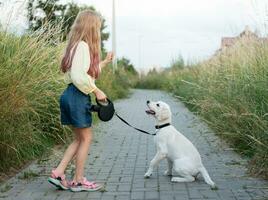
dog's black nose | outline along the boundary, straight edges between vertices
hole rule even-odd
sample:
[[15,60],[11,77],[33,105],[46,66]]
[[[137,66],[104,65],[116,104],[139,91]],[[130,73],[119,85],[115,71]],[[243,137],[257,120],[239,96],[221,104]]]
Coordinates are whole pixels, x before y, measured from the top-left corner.
[[147,100],[147,104],[151,103],[149,102],[151,101]]

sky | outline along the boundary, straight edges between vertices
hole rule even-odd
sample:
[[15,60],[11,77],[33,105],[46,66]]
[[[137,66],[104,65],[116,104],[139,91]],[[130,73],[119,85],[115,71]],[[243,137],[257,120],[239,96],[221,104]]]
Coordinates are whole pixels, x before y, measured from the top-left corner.
[[[137,69],[148,69],[156,66],[161,67],[168,67],[173,59],[181,54],[187,63],[197,62],[209,58],[220,46],[221,38],[225,36],[235,36],[244,30],[245,26],[248,25],[252,31],[258,31],[261,35],[265,35],[266,31],[265,23],[268,24],[268,0],[163,0],[115,0],[116,4],[116,13],[117,51],[117,56],[129,58]],[[8,24],[9,29],[14,32],[20,33],[27,28],[25,6],[25,0],[0,0],[2,3],[0,9],[0,22],[5,25]],[[79,4],[93,5],[105,18],[108,26],[107,31],[111,32],[112,18],[112,0],[60,0],[64,3],[73,1]],[[112,48],[112,42],[111,39],[104,44],[109,52]]]

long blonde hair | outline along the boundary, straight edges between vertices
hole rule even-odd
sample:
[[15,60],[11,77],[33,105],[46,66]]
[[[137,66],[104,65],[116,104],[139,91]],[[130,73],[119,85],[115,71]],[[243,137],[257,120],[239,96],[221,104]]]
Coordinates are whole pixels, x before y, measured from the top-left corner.
[[[101,35],[100,31],[101,25],[101,18],[99,14],[91,10],[84,10],[79,13],[76,18],[71,28],[68,38],[68,42],[61,64],[61,69],[64,73],[68,71],[71,67],[74,54],[79,41],[83,41],[82,40],[88,44],[90,52],[90,64],[89,69],[87,73],[96,79],[99,77],[100,71],[99,66],[101,54]],[[72,48],[74,48],[71,54],[71,52]]]

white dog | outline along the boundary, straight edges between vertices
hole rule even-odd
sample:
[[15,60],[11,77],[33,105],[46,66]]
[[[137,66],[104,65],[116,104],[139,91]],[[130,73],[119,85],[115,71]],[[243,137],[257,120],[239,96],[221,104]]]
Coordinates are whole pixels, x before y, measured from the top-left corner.
[[206,183],[210,185],[212,188],[216,188],[215,183],[211,179],[207,171],[203,165],[201,159],[200,154],[192,143],[183,135],[174,128],[171,124],[171,112],[169,106],[165,103],[161,101],[153,102],[147,101],[147,104],[150,110],[146,110],[146,113],[152,115],[156,118],[157,123],[156,128],[157,130],[155,138],[155,142],[157,147],[157,152],[155,156],[151,161],[148,171],[144,175],[145,178],[149,178],[152,174],[154,168],[158,165],[160,161],[166,158],[168,162],[168,168],[165,173],[165,175],[172,175],[172,169],[181,177],[172,177],[171,182],[190,182],[194,181],[198,174],[201,173]]

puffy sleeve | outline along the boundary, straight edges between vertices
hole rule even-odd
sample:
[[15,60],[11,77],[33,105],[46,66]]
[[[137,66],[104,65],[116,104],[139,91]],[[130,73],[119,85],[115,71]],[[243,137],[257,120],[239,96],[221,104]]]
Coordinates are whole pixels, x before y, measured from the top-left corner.
[[88,69],[90,65],[90,61],[89,48],[87,44],[83,41],[80,41],[76,49],[76,51],[74,55],[70,72],[71,79],[73,84],[81,91],[86,94],[92,93],[97,87],[96,87],[95,83],[95,79],[89,75],[88,74]]

